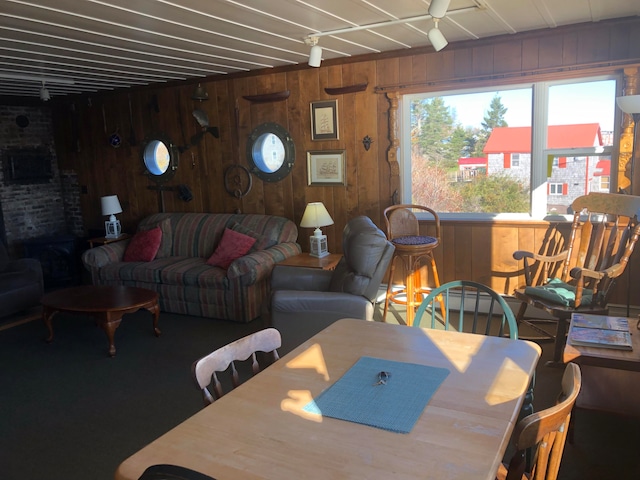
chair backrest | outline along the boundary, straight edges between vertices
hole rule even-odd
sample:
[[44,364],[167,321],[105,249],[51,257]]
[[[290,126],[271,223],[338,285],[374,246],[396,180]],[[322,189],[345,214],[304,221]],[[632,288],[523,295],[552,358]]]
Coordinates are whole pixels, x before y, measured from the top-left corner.
[[[463,280],[450,282],[432,290],[422,302],[415,315],[413,326],[417,327],[438,328],[440,324],[446,331],[452,328],[457,331],[496,336],[503,336],[508,330],[509,338],[518,339],[518,332],[517,323],[513,312],[504,299],[495,291],[485,285],[470,281]],[[434,303],[442,298],[444,302],[445,310],[438,315]],[[421,319],[429,308],[430,320],[421,325]],[[453,315],[451,310],[459,310],[458,315]]]
[[138,480],[216,480],[215,478],[182,466],[169,464],[159,464],[148,467],[139,478]]
[[387,237],[390,241],[395,238],[406,236],[416,236],[420,235],[419,224],[415,211],[428,213],[432,216],[435,223],[436,232],[434,236],[439,242],[440,238],[440,222],[437,213],[432,209],[425,206],[410,204],[401,204],[388,207],[383,211],[387,229]]
[[508,465],[506,480],[521,480],[526,467],[526,453],[528,449],[536,447],[530,478],[534,480],[557,480],[558,473],[570,422],[571,413],[581,386],[581,371],[576,363],[568,363],[562,378],[562,389],[559,399],[559,403],[554,406],[527,416],[516,425],[513,436],[516,451]]
[[[251,365],[254,376],[260,371],[260,366],[255,352],[264,352],[270,354],[272,363],[279,359],[277,349],[281,347],[281,336],[279,330],[272,328],[268,328],[249,335],[230,343],[195,361],[192,366],[192,374],[197,386],[202,392],[204,404],[209,405],[224,395],[223,387],[217,375],[230,369],[229,373],[231,377],[232,388],[239,386],[241,382],[235,363],[251,359]],[[213,393],[209,390],[209,386],[213,386]]]
[[[596,309],[606,307],[617,278],[624,272],[640,234],[640,225],[636,216],[640,206],[640,197],[628,195],[595,192],[576,198],[572,204],[574,215],[570,234],[563,251],[550,255],[546,253],[545,261],[541,261],[534,255],[527,256],[527,252],[514,252],[514,258],[524,260],[524,269],[526,285],[531,286],[545,285],[551,277],[575,287],[575,307],[585,303]],[[583,290],[589,294],[588,302],[582,298]]]
[[344,228],[342,237],[343,257],[332,274],[329,289],[334,292],[343,292],[363,296],[372,302],[377,298],[378,291],[394,252],[395,248],[386,238],[385,234],[375,225],[369,217],[359,216],[350,220]]

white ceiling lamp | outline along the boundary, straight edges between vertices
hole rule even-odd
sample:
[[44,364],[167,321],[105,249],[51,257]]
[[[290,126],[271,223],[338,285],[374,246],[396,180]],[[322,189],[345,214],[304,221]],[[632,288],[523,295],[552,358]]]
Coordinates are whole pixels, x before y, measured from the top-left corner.
[[428,32],[428,36],[429,40],[433,47],[436,51],[440,51],[448,45],[448,42],[440,30],[439,31],[438,25],[439,19],[434,17],[434,27]]
[[429,7],[428,12],[434,19],[439,19],[443,18],[446,14],[451,0],[432,0]]
[[434,26],[428,33],[429,40],[435,50],[440,51],[448,45],[448,42],[438,27],[439,20],[441,20],[446,14],[451,0],[432,0],[428,10],[429,14],[433,17],[434,22]]
[[46,88],[45,83],[46,82],[42,82],[42,86],[39,93],[40,97],[40,98],[42,101],[46,101],[50,100],[51,96],[49,90]]
[[320,67],[322,59],[322,48],[317,44],[319,40],[317,36],[313,36],[305,38],[305,43],[311,47],[308,63],[309,66],[314,67]]

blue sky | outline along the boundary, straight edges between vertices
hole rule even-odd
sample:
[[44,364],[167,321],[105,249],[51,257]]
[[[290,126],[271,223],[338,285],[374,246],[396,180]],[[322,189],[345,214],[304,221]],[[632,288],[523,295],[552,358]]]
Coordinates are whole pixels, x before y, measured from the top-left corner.
[[[613,126],[615,110],[615,81],[609,80],[575,84],[555,85],[550,88],[549,97],[549,124],[554,125],[584,123],[600,123],[603,131],[613,130]],[[479,126],[485,113],[488,109],[491,101],[496,91],[481,93],[443,96],[445,104],[455,109],[457,120],[464,126]],[[501,99],[502,104],[508,108],[505,118],[509,126],[529,126],[531,122],[531,88],[497,91]]]

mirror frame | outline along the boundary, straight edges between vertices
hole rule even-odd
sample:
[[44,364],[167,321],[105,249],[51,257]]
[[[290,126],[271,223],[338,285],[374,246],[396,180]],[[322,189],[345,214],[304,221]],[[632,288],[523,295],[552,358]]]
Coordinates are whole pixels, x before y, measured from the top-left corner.
[[[145,141],[142,146],[142,159],[145,170],[145,174],[151,179],[158,184],[166,183],[174,177],[179,164],[179,152],[178,147],[171,142],[165,134],[151,134]],[[146,149],[154,142],[161,142],[166,146],[169,153],[169,164],[165,172],[160,175],[157,175],[151,172],[147,166],[146,157]]]
[[[295,160],[295,145],[291,136],[285,128],[274,122],[266,122],[256,127],[249,136],[247,143],[246,154],[250,172],[262,180],[269,182],[276,182],[281,180],[287,176],[292,170]],[[272,134],[278,136],[284,147],[284,160],[279,169],[274,172],[265,172],[259,168],[253,156],[253,150],[257,141],[265,134]]]

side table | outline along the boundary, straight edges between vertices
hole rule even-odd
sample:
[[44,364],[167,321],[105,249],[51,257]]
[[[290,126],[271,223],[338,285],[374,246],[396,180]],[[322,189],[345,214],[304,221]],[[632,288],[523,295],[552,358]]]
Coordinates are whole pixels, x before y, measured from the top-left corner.
[[119,236],[115,238],[100,237],[89,239],[88,242],[91,249],[95,246],[101,245],[105,245],[116,242],[124,240],[131,238],[131,234],[124,233]]
[[314,257],[307,253],[301,253],[301,254],[285,259],[277,264],[280,265],[300,267],[319,268],[325,270],[334,270],[342,257],[342,254],[330,254],[321,258]]

